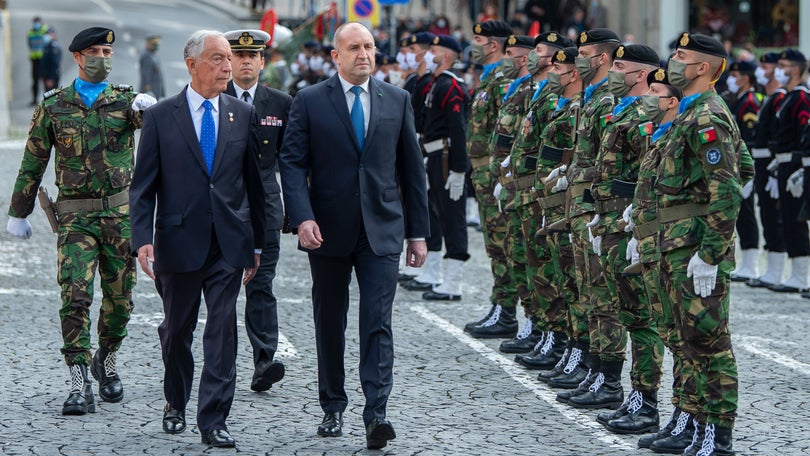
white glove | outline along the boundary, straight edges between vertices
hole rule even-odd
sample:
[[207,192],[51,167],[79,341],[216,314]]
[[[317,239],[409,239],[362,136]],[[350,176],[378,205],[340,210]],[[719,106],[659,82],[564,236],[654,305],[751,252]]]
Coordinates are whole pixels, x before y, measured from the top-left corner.
[[546,216],[544,215],[543,214],[541,224],[541,228],[545,228],[546,224]]
[[770,197],[775,200],[779,198],[778,180],[773,176],[769,176],[765,187],[765,191],[770,193]]
[[742,191],[742,199],[746,199],[750,197],[753,191],[754,186],[754,182],[752,178],[748,183],[743,186]]
[[623,220],[626,225],[624,229],[625,232],[632,232],[635,225],[632,220],[631,216],[633,208],[633,204],[629,204],[625,209],[622,215]]
[[500,165],[502,168],[506,168],[510,166],[511,160],[511,156],[507,156],[500,164]]
[[503,187],[499,181],[495,186],[493,191],[493,195],[496,199],[500,201],[501,199],[500,195],[503,189]]
[[631,261],[631,264],[635,264],[639,262],[640,258],[640,254],[638,250],[638,240],[633,236],[628,243],[626,250],[626,260]]
[[767,165],[766,169],[769,173],[773,173],[777,172],[779,164],[779,161],[775,158]]
[[458,201],[461,197],[463,193],[465,181],[465,173],[457,172],[453,171],[449,171],[448,177],[446,182],[444,188],[449,191],[449,195],[450,199],[454,201]]
[[546,183],[551,181],[559,176],[559,175],[564,174],[567,168],[565,164],[561,166],[552,170],[549,174],[543,181],[543,183]]
[[29,239],[32,235],[32,227],[26,218],[9,217],[6,230],[11,234],[21,239],[25,240]]
[[800,168],[790,175],[787,181],[786,186],[786,190],[793,195],[794,198],[800,198],[803,193],[804,182],[803,184],[804,176],[804,169]]
[[586,226],[588,228],[589,240],[592,244],[593,249],[595,253],[599,256],[601,256],[601,249],[600,251],[601,243],[601,236],[593,236],[592,232],[592,228],[596,226],[600,220],[599,214],[595,214],[593,218]]
[[513,176],[512,175],[511,171],[509,171],[505,174],[505,178],[509,178]]
[[709,296],[716,286],[716,282],[718,266],[705,263],[696,252],[690,260],[687,269],[687,277],[693,277],[695,294],[697,294],[704,298]]
[[601,235],[599,236],[593,237],[592,241],[592,245],[594,253],[598,256],[601,256]]
[[569,184],[566,175],[565,177],[564,175],[560,177],[552,188],[550,193],[557,193],[566,190],[569,186]]
[[143,93],[139,93],[135,98],[131,106],[133,110],[138,111],[142,111],[148,108],[157,103],[157,100],[152,96],[148,94]]
[[426,174],[425,173],[426,181],[426,191],[429,191],[430,189],[430,176]]

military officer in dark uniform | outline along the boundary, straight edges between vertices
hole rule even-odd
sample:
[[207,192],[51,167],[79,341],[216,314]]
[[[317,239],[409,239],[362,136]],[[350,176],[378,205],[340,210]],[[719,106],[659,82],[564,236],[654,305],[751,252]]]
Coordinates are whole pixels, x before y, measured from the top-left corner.
[[429,183],[429,201],[440,221],[446,252],[444,256],[444,276],[442,284],[423,294],[423,298],[429,300],[459,300],[461,296],[461,278],[464,262],[469,259],[466,222],[465,177],[469,164],[466,148],[466,129],[468,98],[464,81],[450,71],[461,52],[460,44],[451,36],[441,35],[435,37],[430,48],[438,65],[429,91],[425,99],[423,133],[423,148],[428,157],[427,168]]
[[228,83],[226,93],[253,105],[259,118],[258,136],[260,147],[260,165],[265,194],[266,218],[265,244],[262,250],[260,265],[255,277],[245,285],[246,294],[245,325],[253,351],[254,371],[250,388],[255,391],[265,391],[284,377],[285,368],[281,362],[274,359],[278,344],[277,300],[273,292],[273,281],[279,256],[279,242],[283,219],[280,186],[276,178],[276,157],[281,144],[291,102],[291,97],[285,93],[258,83],[260,71],[264,66],[264,50],[271,37],[265,32],[258,30],[237,30],[224,33],[233,51],[232,64],[232,81]]

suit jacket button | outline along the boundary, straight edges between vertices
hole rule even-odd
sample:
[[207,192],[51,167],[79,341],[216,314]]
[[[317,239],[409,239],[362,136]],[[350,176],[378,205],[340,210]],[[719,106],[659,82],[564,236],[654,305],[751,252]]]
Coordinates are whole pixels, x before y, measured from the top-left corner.
[[263,144],[267,145],[265,144],[269,144],[269,141],[268,140],[264,140],[263,143]]
[[209,184],[209,188],[213,189],[214,188],[214,184]]

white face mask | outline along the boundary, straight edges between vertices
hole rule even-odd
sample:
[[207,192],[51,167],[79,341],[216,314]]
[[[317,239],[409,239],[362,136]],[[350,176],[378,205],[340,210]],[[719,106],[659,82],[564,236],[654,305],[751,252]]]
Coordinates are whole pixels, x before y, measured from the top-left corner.
[[390,83],[399,87],[403,86],[402,72],[401,71],[391,70],[393,71],[389,71],[388,75]]
[[729,91],[734,94],[738,93],[740,88],[737,83],[737,78],[733,77],[734,76],[729,76],[726,81],[728,88]]
[[764,68],[760,67],[757,67],[755,71],[755,76],[757,80],[758,83],[762,85],[766,85],[769,81],[769,79],[765,76],[766,72]]
[[786,84],[790,79],[790,77],[786,74],[784,69],[776,67],[774,71],[774,78],[782,85]]
[[400,52],[398,52],[396,56],[396,60],[398,63],[400,67],[405,66],[406,62],[406,56],[404,53]]
[[409,67],[411,69],[415,69],[418,67],[418,63],[416,60],[416,55],[413,53],[409,53],[405,55],[406,59],[406,63]]
[[309,59],[309,66],[312,71],[321,71],[323,67],[324,61],[323,57],[318,56],[314,56]]
[[431,72],[435,71],[438,66],[434,61],[434,59],[435,55],[433,53],[428,50],[424,55],[423,60],[426,64],[426,69]]
[[378,70],[374,75],[374,77],[380,81],[384,81],[386,77],[386,75],[382,70]]

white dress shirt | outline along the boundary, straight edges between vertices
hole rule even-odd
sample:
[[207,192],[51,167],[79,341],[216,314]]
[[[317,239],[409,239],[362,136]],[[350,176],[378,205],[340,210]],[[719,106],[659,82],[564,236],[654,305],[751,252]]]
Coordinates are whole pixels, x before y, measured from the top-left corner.
[[[367,134],[369,125],[370,113],[370,108],[369,80],[367,79],[364,83],[359,85],[362,89],[360,96],[360,100],[363,108],[364,118],[364,130]],[[355,85],[345,80],[342,76],[338,75],[342,88],[346,98],[349,114],[351,111],[355,100],[355,96],[351,89]]]
[[[186,92],[186,96],[195,130],[198,140],[200,140],[202,119],[205,110],[202,104],[206,99],[192,88],[190,83]],[[212,113],[215,129],[215,137],[217,137],[219,121],[219,117],[218,113],[219,107],[219,95],[207,100],[209,100],[213,106]]]
[[246,92],[250,95],[250,103],[253,104],[255,97],[255,93],[257,89],[258,82],[246,90],[245,90],[240,87],[235,83],[233,84],[235,92],[237,98],[243,101],[243,93]]

